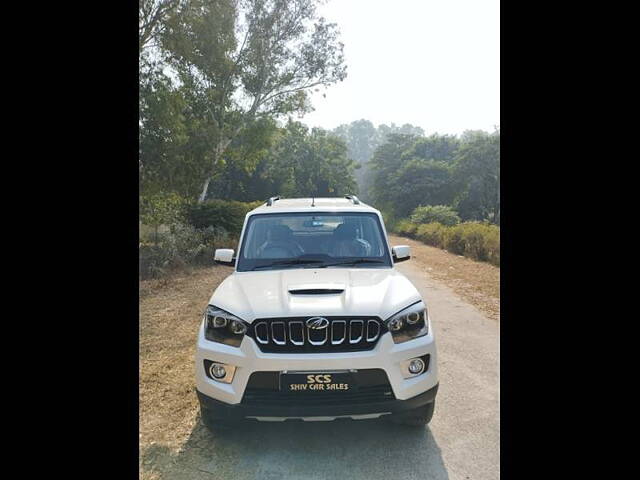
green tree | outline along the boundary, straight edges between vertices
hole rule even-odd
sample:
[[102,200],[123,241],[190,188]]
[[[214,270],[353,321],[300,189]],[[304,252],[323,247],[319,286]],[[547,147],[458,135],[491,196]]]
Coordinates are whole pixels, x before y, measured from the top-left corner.
[[173,86],[169,78],[155,67],[142,72],[140,76],[139,96],[140,100],[139,115],[139,171],[140,189],[142,193],[175,192],[185,195],[189,192],[189,180],[191,176],[183,157],[185,147],[189,140],[188,126],[184,114],[186,104],[183,92]]
[[288,113],[309,111],[308,90],[318,86],[326,86],[344,79],[346,75],[342,51],[344,46],[339,42],[336,25],[327,22],[315,12],[318,0],[190,0],[175,9],[162,34],[162,43],[180,80],[190,91],[198,108],[193,108],[193,113],[204,127],[202,138],[208,148],[207,169],[200,178],[201,186],[198,202],[206,200],[211,181],[227,149],[236,137],[257,119],[280,116]]
[[368,201],[368,178],[369,168],[367,163],[371,158],[375,149],[378,145],[379,141],[378,131],[370,121],[363,119],[341,125],[331,132],[345,141],[348,151],[348,156],[355,161],[358,167],[355,172],[356,180],[362,201]]
[[383,124],[377,128],[368,120],[363,119],[341,125],[332,131],[336,135],[346,141],[349,157],[357,162],[356,179],[361,199],[368,202],[372,197],[371,186],[373,181],[370,161],[377,147],[386,142],[388,136],[394,133],[400,133],[409,135],[424,136],[422,128],[407,124],[400,126],[394,124],[388,125]]
[[237,200],[247,202],[268,198],[272,193],[272,185],[265,177],[265,170],[270,158],[269,155],[280,133],[276,122],[269,118],[262,118],[254,122],[240,133],[233,141],[223,156],[223,160],[213,177],[209,186],[209,195],[216,198]]
[[354,176],[355,162],[347,157],[347,148],[343,140],[322,129],[315,128],[310,131],[306,126],[298,122],[289,121],[280,139],[272,152],[266,175],[271,179],[273,191],[285,196],[313,196],[317,197],[336,196],[357,192],[357,187]]
[[401,126],[397,126],[393,121],[390,125],[382,124],[378,126],[379,143],[384,143],[390,135],[395,134],[399,134],[410,135],[418,137],[421,137],[425,135],[424,130],[420,127],[414,126],[410,124],[404,124]]
[[403,155],[407,158],[421,158],[427,160],[432,160],[444,162],[451,165],[454,161],[460,142],[457,137],[449,135],[443,135],[433,134],[428,137],[419,138],[415,142]]
[[497,224],[500,224],[500,133],[497,129],[492,135],[485,132],[465,132],[461,145],[456,157],[454,169],[454,179],[457,185],[458,194],[455,200],[455,206],[463,220],[487,220]]
[[139,0],[139,48],[141,53],[148,48],[156,45],[159,36],[164,30],[166,20],[170,14],[178,5],[181,0]]
[[451,170],[446,163],[433,160],[425,160],[418,158],[413,158],[405,163],[391,179],[393,183],[388,194],[393,213],[399,218],[408,216],[415,208],[421,205],[446,205],[451,203],[453,199],[453,191],[451,177]]
[[[401,155],[413,145],[417,137],[405,134],[389,134],[385,143],[379,146],[375,151],[370,163],[373,173],[371,192],[375,203],[382,209],[386,211],[393,212],[397,211],[397,193],[392,190],[399,187],[398,181],[402,172],[402,168],[405,162]],[[400,186],[402,192],[407,191],[404,187]]]
[[487,220],[499,224],[500,212],[500,193],[499,189],[500,173],[500,139],[499,130],[492,134],[481,131],[467,131],[460,137],[434,134],[428,137],[411,135],[390,134],[386,142],[377,148],[370,163],[372,168],[374,200],[385,210],[397,218],[405,217],[417,206],[441,205],[455,208],[463,220]]

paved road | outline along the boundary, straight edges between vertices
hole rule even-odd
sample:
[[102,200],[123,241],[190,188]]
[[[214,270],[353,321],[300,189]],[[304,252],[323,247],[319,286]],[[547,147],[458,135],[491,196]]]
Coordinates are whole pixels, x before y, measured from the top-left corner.
[[343,421],[308,423],[269,423],[251,424],[224,434],[212,435],[198,423],[184,447],[177,455],[154,447],[145,452],[144,463],[157,465],[152,470],[162,479],[254,479],[258,480],[327,479],[423,479],[478,480],[499,478],[499,325],[459,298],[446,286],[433,280],[410,261],[396,267],[414,283],[428,303],[438,341],[440,385],[434,418],[428,427],[416,431],[380,421]]

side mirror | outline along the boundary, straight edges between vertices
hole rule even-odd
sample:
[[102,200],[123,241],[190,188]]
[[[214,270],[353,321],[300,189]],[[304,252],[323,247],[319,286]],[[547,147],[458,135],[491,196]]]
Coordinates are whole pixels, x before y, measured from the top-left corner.
[[392,254],[394,263],[397,263],[411,259],[410,252],[410,246],[406,245],[401,245],[399,246],[394,246],[392,249]]
[[216,249],[214,254],[214,258],[215,262],[221,264],[231,266],[235,265],[234,253],[234,249]]

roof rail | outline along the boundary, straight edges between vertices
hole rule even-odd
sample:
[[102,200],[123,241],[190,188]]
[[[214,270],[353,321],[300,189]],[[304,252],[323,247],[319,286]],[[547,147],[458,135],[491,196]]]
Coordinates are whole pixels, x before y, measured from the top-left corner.
[[352,200],[355,205],[359,205],[360,203],[360,202],[357,196],[353,195],[345,195],[345,198],[351,200]]
[[280,199],[280,196],[274,196],[269,198],[266,203],[266,206],[272,206],[274,202]]

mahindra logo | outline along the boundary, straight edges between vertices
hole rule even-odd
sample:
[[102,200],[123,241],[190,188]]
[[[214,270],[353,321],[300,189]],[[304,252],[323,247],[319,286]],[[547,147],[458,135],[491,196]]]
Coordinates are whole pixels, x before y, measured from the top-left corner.
[[321,317],[312,317],[312,318],[307,319],[306,324],[309,329],[320,330],[325,329],[329,326],[329,322],[330,321],[325,318]]

